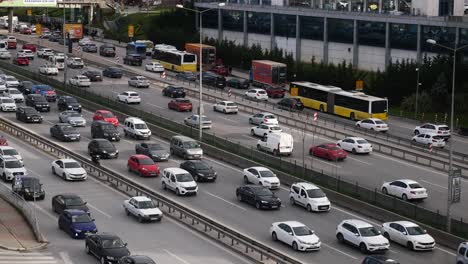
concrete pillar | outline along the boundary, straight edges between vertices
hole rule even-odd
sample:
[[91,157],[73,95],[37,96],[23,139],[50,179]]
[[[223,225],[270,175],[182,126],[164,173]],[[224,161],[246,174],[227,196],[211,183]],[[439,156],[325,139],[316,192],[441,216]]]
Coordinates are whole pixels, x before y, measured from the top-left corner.
[[323,61],[326,65],[328,62],[328,42],[328,18],[326,17],[324,17],[324,22],[323,26],[324,30],[323,41]]
[[273,13],[270,13],[271,26],[270,31],[270,38],[271,36],[270,43],[271,41],[270,46],[271,47],[269,48],[274,49],[276,46],[275,36],[274,31],[275,33],[274,28],[275,28],[274,15]]
[[[197,31],[198,31],[200,27],[199,22],[200,24],[200,18],[198,13],[196,13],[195,18],[195,27]],[[199,10],[198,8],[195,10]]]
[[223,24],[222,17],[222,10],[220,9],[218,9],[218,41],[223,41],[223,26],[222,22]]
[[391,51],[390,34],[390,23],[388,22],[386,22],[385,28],[386,26],[385,35],[385,67],[386,69],[389,65],[391,61]]
[[355,20],[353,22],[353,58],[352,63],[354,68],[356,68],[358,67],[359,57],[359,52],[358,28],[358,22],[359,21]]
[[89,10],[88,17],[88,24],[91,25],[92,25],[92,23],[94,16],[94,4],[91,4],[89,7],[88,12]]
[[247,14],[248,16],[247,11],[243,11],[243,43],[244,47],[248,47],[248,31]]
[[261,0],[259,0],[259,5],[263,5],[263,1]]
[[457,27],[455,29],[455,47],[458,47],[459,43],[460,33],[460,29],[461,28]]
[[422,60],[421,43],[421,26],[419,23],[417,26],[417,59],[416,59],[418,64],[421,64]]
[[367,0],[364,0],[363,3],[363,12],[367,12]]
[[70,22],[73,22],[71,23],[75,22],[75,11],[76,11],[74,7],[69,8],[70,10]]
[[301,29],[300,22],[300,16],[298,15],[296,15],[296,61],[297,63],[301,61],[301,38],[300,33]]
[[324,8],[324,0],[320,0],[319,4],[319,8],[322,9]]
[[378,7],[378,13],[382,13],[383,5],[382,0],[379,0]]
[[348,11],[351,12],[352,10],[352,1],[350,0],[348,0]]
[[8,31],[9,33],[13,33],[13,9],[12,7],[8,7]]

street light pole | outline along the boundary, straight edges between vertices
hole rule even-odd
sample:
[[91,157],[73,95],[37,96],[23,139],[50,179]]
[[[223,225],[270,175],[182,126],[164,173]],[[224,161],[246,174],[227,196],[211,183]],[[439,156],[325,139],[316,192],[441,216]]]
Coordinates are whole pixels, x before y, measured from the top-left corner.
[[418,66],[415,70],[416,70],[417,74],[416,92],[415,105],[415,119],[417,119],[418,111],[418,104],[419,88],[420,84],[419,82],[420,74],[420,70]]

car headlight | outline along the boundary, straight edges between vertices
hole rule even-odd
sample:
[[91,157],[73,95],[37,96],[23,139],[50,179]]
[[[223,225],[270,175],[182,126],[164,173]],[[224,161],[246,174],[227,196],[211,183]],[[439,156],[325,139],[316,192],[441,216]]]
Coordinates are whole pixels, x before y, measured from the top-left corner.
[[199,173],[197,173],[198,175],[203,177],[204,175],[205,174]]
[[217,172],[214,172],[215,177],[217,174]]
[[265,184],[270,184],[270,182],[268,181],[264,181]]
[[147,171],[149,169],[145,168],[142,168],[143,171]]
[[103,133],[104,136],[109,136],[109,133]]
[[265,203],[265,204],[269,202],[265,201],[261,201],[261,203]]
[[82,232],[83,231],[79,229],[75,229],[75,232],[78,233]]
[[106,150],[102,150],[102,153],[107,153],[107,151]]
[[31,119],[31,117],[29,116],[25,117],[28,119]]
[[116,258],[111,256],[107,256],[107,259],[110,260],[115,260]]

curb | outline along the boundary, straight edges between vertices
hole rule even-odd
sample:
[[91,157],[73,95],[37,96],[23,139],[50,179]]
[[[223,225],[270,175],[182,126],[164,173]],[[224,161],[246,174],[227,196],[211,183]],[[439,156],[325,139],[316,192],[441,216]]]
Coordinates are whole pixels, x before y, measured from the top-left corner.
[[23,252],[37,250],[46,248],[49,243],[50,242],[45,242],[41,243],[37,246],[30,247],[26,248],[22,247],[21,248],[17,248],[5,246],[1,244],[0,245],[0,249],[2,249],[10,251],[14,251]]

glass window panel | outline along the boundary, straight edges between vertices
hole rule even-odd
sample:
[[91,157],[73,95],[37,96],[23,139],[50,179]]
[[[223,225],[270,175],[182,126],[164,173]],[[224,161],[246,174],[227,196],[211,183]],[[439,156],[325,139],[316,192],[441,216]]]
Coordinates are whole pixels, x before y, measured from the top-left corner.
[[223,10],[222,15],[223,13],[223,29],[226,30],[234,31],[243,32],[243,11],[237,11]]
[[426,42],[427,39],[431,39],[435,40],[439,44],[444,45],[450,47],[454,47],[455,41],[455,28],[444,27],[432,26],[422,26],[421,41],[422,51],[435,52],[439,52],[444,53],[448,51],[443,48],[430,44]]
[[[218,11],[219,10],[215,9],[203,13],[203,17],[202,20],[203,24],[203,28],[212,28],[217,29],[218,27]],[[202,8],[201,10],[203,10]]]
[[390,24],[390,44],[391,48],[411,50],[417,50],[417,25],[403,24]]
[[328,27],[329,41],[335,42],[348,43],[353,43],[353,21],[351,20],[337,19],[328,19]]
[[247,14],[248,32],[251,33],[267,34],[268,35],[270,34],[270,30],[271,24],[270,14],[268,13],[248,12]]
[[373,46],[381,47],[385,47],[385,23],[380,22],[360,21],[358,23],[358,34],[359,44]]
[[275,14],[274,16],[275,24],[274,22],[275,35],[278,36],[287,37],[291,37],[295,38],[296,36],[296,16],[292,15],[285,15]]
[[323,35],[324,27],[323,29],[324,20],[323,18],[315,17],[309,17],[301,16],[300,19],[301,33],[300,31],[301,37],[301,38],[308,39],[319,40],[323,40]]

